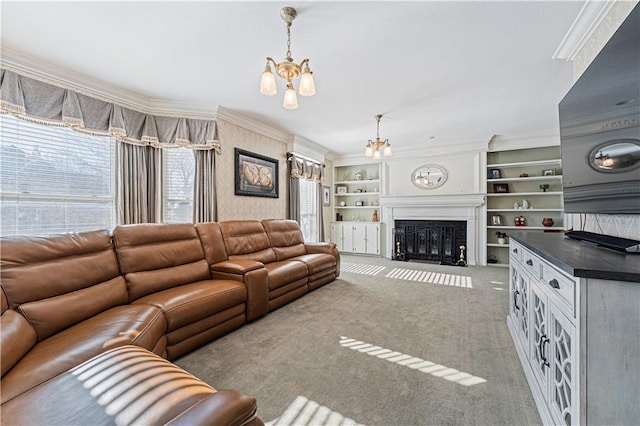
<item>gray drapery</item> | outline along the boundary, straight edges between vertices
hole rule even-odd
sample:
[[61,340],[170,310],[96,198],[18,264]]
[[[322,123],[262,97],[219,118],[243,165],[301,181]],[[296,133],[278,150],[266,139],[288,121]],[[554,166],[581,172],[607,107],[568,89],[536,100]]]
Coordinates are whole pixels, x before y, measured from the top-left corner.
[[288,218],[295,220],[300,224],[300,192],[299,179],[303,179],[313,181],[317,183],[316,197],[317,225],[318,235],[319,241],[324,241],[324,227],[322,193],[322,184],[324,181],[324,165],[318,162],[303,158],[292,153],[288,153]]
[[162,163],[161,150],[150,146],[139,146],[117,141],[116,146],[116,191],[117,223],[121,225],[130,224],[159,222],[161,217],[162,174],[161,167]]
[[289,154],[290,170],[290,177],[308,180],[323,183],[325,178],[324,173],[324,164],[319,163],[314,161],[302,158],[293,154]]
[[316,192],[318,194],[316,198],[318,217],[317,229],[318,231],[318,242],[325,242],[324,218],[323,209],[323,186],[321,182],[318,182]]
[[287,191],[288,195],[287,206],[287,218],[294,220],[300,223],[300,190],[299,179],[292,176],[290,172],[291,163],[289,160],[288,164],[289,170],[287,181]]
[[214,120],[193,119],[180,117],[169,117],[147,114],[127,108],[45,82],[24,76],[6,69],[0,69],[0,112],[12,114],[24,119],[50,125],[69,126],[76,130],[98,135],[111,136],[120,141],[136,145],[157,147],[184,146],[199,150],[213,150],[220,152],[220,144],[217,138],[217,126]]
[[193,217],[194,223],[203,222],[212,222],[217,221],[216,181],[215,178],[215,152],[210,150],[206,151],[199,150],[194,152],[195,162],[194,199],[194,212]]
[[52,84],[25,76],[7,69],[0,69],[0,113],[8,113],[23,119],[47,125],[68,126],[75,130],[96,135],[113,137],[116,141],[116,204],[118,224],[157,222],[161,220],[162,173],[161,148],[181,146],[193,149],[196,161],[196,180],[194,184],[194,220],[203,221],[216,217],[214,152],[221,153],[221,147],[217,137],[217,125],[215,121],[180,117],[169,117],[147,114]]

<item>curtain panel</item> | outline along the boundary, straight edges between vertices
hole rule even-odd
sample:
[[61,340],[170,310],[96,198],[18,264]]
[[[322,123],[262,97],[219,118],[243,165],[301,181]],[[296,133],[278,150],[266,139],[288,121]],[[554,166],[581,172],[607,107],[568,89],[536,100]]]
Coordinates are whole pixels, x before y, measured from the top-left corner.
[[170,117],[147,114],[127,108],[51,84],[27,77],[6,69],[0,69],[0,112],[12,114],[21,118],[45,124],[71,127],[76,130],[98,135],[111,136],[120,141],[130,144],[157,148],[177,146],[189,147],[195,150],[214,150],[219,153],[221,149],[217,134],[217,126],[214,120],[193,119],[180,117]]
[[116,145],[116,199],[117,221],[119,225],[160,222],[161,218],[162,174],[162,150],[148,146],[137,146],[118,141]]
[[217,201],[216,190],[215,167],[216,159],[215,152],[210,150],[206,151],[194,151],[195,161],[194,194],[193,219],[194,223],[205,222],[213,222],[217,221]]

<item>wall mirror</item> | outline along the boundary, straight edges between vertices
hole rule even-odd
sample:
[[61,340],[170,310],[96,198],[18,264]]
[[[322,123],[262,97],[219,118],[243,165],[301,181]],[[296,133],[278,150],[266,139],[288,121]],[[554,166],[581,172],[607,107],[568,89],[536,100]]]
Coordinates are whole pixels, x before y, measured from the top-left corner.
[[447,172],[443,167],[436,165],[423,165],[414,170],[411,177],[412,183],[417,187],[421,189],[431,189],[439,187],[444,184],[447,178]]

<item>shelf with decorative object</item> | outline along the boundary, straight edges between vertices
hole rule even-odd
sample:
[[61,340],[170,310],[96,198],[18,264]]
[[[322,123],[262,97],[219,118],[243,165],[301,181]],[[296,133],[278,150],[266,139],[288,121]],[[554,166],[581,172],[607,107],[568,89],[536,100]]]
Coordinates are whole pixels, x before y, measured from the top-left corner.
[[[334,221],[332,225],[331,241],[336,242],[340,251],[353,253],[355,246],[356,253],[373,254],[380,254],[380,236],[367,238],[366,244],[360,241],[364,234],[374,235],[373,228],[362,232],[359,224],[376,224],[379,233],[381,217],[381,210],[379,206],[379,200],[381,193],[381,172],[379,163],[369,163],[367,164],[358,164],[340,165],[334,167],[334,182],[333,186],[334,200]],[[353,231],[354,226],[349,225],[341,226],[348,223],[357,225]],[[345,237],[345,232],[349,235]]]
[[486,237],[487,264],[505,266],[508,262],[507,247],[497,243],[496,231],[515,230],[558,232],[564,230],[564,217],[562,183],[562,172],[559,146],[544,147],[487,152],[487,172],[486,187],[487,199],[486,208],[487,216]]

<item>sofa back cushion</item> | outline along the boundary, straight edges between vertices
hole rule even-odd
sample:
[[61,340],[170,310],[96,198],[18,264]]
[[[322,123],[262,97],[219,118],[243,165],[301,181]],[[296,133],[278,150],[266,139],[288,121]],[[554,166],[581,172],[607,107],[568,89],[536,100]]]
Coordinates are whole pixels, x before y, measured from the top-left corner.
[[129,295],[130,302],[146,295],[174,287],[211,278],[208,264],[205,259],[203,249],[195,227],[191,224],[166,224],[155,223],[118,226],[114,229],[113,234],[114,243],[120,268],[125,278]]
[[35,331],[23,316],[15,311],[8,308],[8,303],[4,291],[0,290],[1,304],[0,329],[0,345],[2,349],[0,351],[0,376],[2,376],[8,371],[36,344],[37,338]]
[[127,303],[127,293],[125,283],[120,274],[115,253],[111,244],[111,238],[107,230],[87,232],[63,234],[46,237],[10,237],[1,239],[2,250],[0,257],[0,276],[3,289],[6,295],[8,308],[20,312],[36,330],[38,342],[62,330],[115,306]]
[[228,260],[227,259],[227,255],[223,237],[219,224],[215,222],[207,222],[205,223],[200,223],[196,224],[196,229],[201,241],[207,262],[211,265]]
[[219,222],[229,260],[234,260],[245,259],[258,261],[266,264],[276,261],[276,256],[270,244],[269,239],[262,224],[258,221],[250,220],[238,220],[236,221],[227,221]]
[[293,220],[275,219],[263,220],[262,224],[267,234],[274,251],[279,261],[302,255],[307,254],[302,233],[297,222]]

